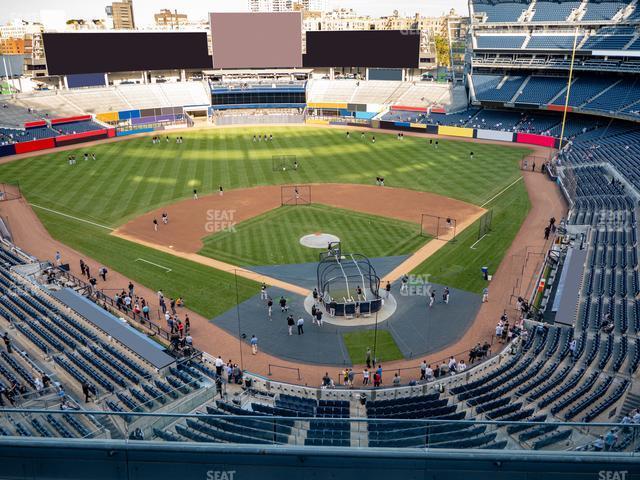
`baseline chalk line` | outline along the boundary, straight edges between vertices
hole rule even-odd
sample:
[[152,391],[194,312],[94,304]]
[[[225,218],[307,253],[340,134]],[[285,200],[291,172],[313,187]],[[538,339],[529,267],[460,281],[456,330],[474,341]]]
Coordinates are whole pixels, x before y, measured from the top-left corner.
[[147,260],[142,258],[138,258],[134,261],[138,262],[139,261],[147,263],[157,267],[163,269],[168,273],[172,271],[172,269]]
[[484,237],[488,235],[489,234],[485,234],[470,246],[470,249],[475,249],[475,247]]
[[68,218],[81,222],[85,223],[101,228],[111,231],[113,230],[113,228],[84,219],[67,214],[54,210],[35,204],[31,203],[30,205],[33,207],[52,213]]
[[513,182],[498,193],[481,205],[479,207],[483,208],[494,200],[500,196],[514,185],[523,179],[523,177],[521,176]]

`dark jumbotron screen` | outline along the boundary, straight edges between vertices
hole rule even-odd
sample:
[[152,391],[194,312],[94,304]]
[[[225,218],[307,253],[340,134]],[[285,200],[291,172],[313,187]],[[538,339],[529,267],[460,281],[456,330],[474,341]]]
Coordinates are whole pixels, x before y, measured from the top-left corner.
[[288,12],[286,13],[210,13],[210,20],[212,35],[214,68],[293,68],[302,66],[302,18],[300,12]]
[[385,30],[368,30],[366,31],[312,31],[306,32],[306,53],[303,58],[304,67],[366,67],[389,68],[417,68],[419,61],[419,32],[415,31]]
[[207,36],[205,32],[130,32],[95,33],[43,33],[43,40],[49,74],[54,75],[153,70],[192,69],[208,69],[212,67],[212,60],[208,53]]

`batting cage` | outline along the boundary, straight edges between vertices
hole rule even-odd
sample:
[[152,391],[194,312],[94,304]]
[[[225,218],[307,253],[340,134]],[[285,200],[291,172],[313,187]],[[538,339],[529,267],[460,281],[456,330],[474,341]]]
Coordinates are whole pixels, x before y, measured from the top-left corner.
[[479,224],[478,239],[480,239],[491,231],[493,210],[488,210],[480,219]]
[[447,241],[451,241],[455,239],[456,235],[456,219],[451,217],[445,217],[429,214],[421,214],[421,235],[424,236]]
[[273,155],[272,158],[272,170],[275,172],[281,171],[285,171],[298,170],[300,166],[297,160],[297,155]]
[[382,309],[382,299],[379,294],[380,284],[380,279],[370,261],[365,255],[357,254],[343,253],[337,242],[328,246],[327,251],[320,254],[320,261],[317,268],[317,286],[320,300],[327,310],[337,316],[352,318],[360,315],[368,316]]
[[16,182],[2,183],[0,185],[0,201],[5,201],[18,199],[22,197],[19,182],[15,181]]
[[311,185],[286,185],[281,187],[281,206],[286,206],[309,205],[311,202]]

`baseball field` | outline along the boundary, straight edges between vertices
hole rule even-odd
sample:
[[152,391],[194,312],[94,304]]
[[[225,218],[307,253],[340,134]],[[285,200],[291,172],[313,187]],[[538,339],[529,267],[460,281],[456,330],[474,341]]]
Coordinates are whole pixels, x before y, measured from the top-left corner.
[[[395,135],[375,132],[376,142],[371,142],[371,133],[346,136],[343,129],[286,127],[264,129],[247,127],[183,132],[184,143],[177,145],[173,139],[153,146],[149,136],[48,154],[0,165],[0,182],[18,182],[24,195],[53,237],[151,289],[163,289],[167,295],[187,297],[192,310],[211,318],[237,304],[233,275],[111,235],[111,231],[148,211],[190,198],[196,188],[200,196],[216,193],[221,184],[226,191],[269,185],[334,183],[372,185],[376,176],[383,176],[387,187],[429,192],[493,210],[492,233],[479,240],[477,225],[472,225],[418,267],[415,273],[431,273],[434,281],[478,293],[483,286],[478,270],[484,265],[495,271],[528,211],[529,203],[519,167],[520,160],[531,151],[525,148],[440,139],[437,149],[424,138],[406,136],[400,141]],[[283,207],[238,224],[235,233],[221,232],[203,237],[202,254],[238,265],[259,265],[313,261],[317,255],[297,244],[300,234],[329,229],[337,231],[345,243],[370,256],[409,254],[429,239],[419,235],[419,218],[414,222],[313,204],[305,207]],[[296,155],[298,170],[273,171],[273,155]],[[258,285],[248,279],[238,278],[238,299],[244,300],[258,292]],[[254,133],[274,135],[272,142],[253,142]],[[96,153],[96,161],[81,159],[84,152]],[[75,153],[78,164],[69,166],[67,157]]]

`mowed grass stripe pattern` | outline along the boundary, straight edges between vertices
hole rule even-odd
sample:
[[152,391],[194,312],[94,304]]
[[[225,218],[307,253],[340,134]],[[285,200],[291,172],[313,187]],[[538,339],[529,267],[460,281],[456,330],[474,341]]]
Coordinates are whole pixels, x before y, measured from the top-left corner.
[[[526,148],[471,143],[440,139],[438,150],[424,138],[408,137],[399,142],[395,135],[376,132],[376,144],[371,143],[372,133],[367,133],[364,140],[354,132],[348,140],[343,130],[305,127],[288,127],[266,128],[244,127],[239,128],[182,132],[184,143],[179,145],[173,140],[155,145],[146,137],[58,152],[0,165],[0,180],[11,181],[18,180],[25,196],[32,202],[65,213],[110,226],[116,226],[144,212],[191,196],[194,187],[202,194],[215,192],[221,184],[226,190],[259,185],[330,182],[372,184],[376,176],[384,176],[386,185],[436,193],[477,204],[482,204],[519,176],[519,160],[531,151]],[[298,171],[272,172],[272,155],[296,155],[300,166]],[[252,142],[253,134],[274,134],[273,142]],[[78,165],[69,166],[66,159],[71,153],[78,156]],[[98,160],[82,160],[84,151],[95,153]],[[470,151],[474,151],[474,160],[469,159]]]
[[[367,348],[371,349],[372,361],[375,356],[379,363],[397,360],[404,358],[391,333],[387,330],[379,329],[376,334],[375,330],[369,329],[360,331],[347,333],[343,334],[343,339],[351,360],[353,364],[363,364],[366,360],[366,354]],[[385,376],[383,372],[383,379],[387,384],[391,384],[392,377]],[[370,370],[375,372],[375,366]],[[370,380],[373,381],[373,372]],[[374,354],[374,345],[376,346]]]
[[[479,241],[479,220],[456,236],[456,240],[447,244],[413,271],[414,274],[428,274],[431,282],[446,285],[473,292],[480,293],[484,287],[488,285],[483,279],[481,273],[481,267],[487,266],[491,275],[495,273],[506,252],[513,242],[521,225],[528,213],[531,206],[524,182],[519,181],[484,207],[493,211],[491,232]],[[477,243],[472,250],[473,243]]]
[[[42,210],[35,210],[39,217],[53,237],[68,245],[72,245],[77,250],[142,285],[154,291],[162,290],[166,296],[176,298],[180,295],[184,297],[188,308],[208,318],[212,318],[223,313],[236,304],[236,291],[234,275],[152,249],[112,236],[102,228],[89,225]],[[259,284],[238,276],[238,297],[241,302],[259,293]],[[154,263],[171,270],[170,272],[147,262]],[[143,258],[146,262],[137,260]],[[73,264],[72,268],[79,268]]]
[[340,238],[343,251],[351,253],[361,253],[371,258],[397,255],[410,254],[416,250],[429,239],[419,235],[419,225],[407,222],[315,204],[302,206],[284,206],[236,225],[234,229],[216,233],[207,237],[200,254],[234,264],[244,266],[289,264],[304,263],[318,261],[318,254],[321,250],[302,246],[299,241],[302,236],[319,232],[333,234]]

